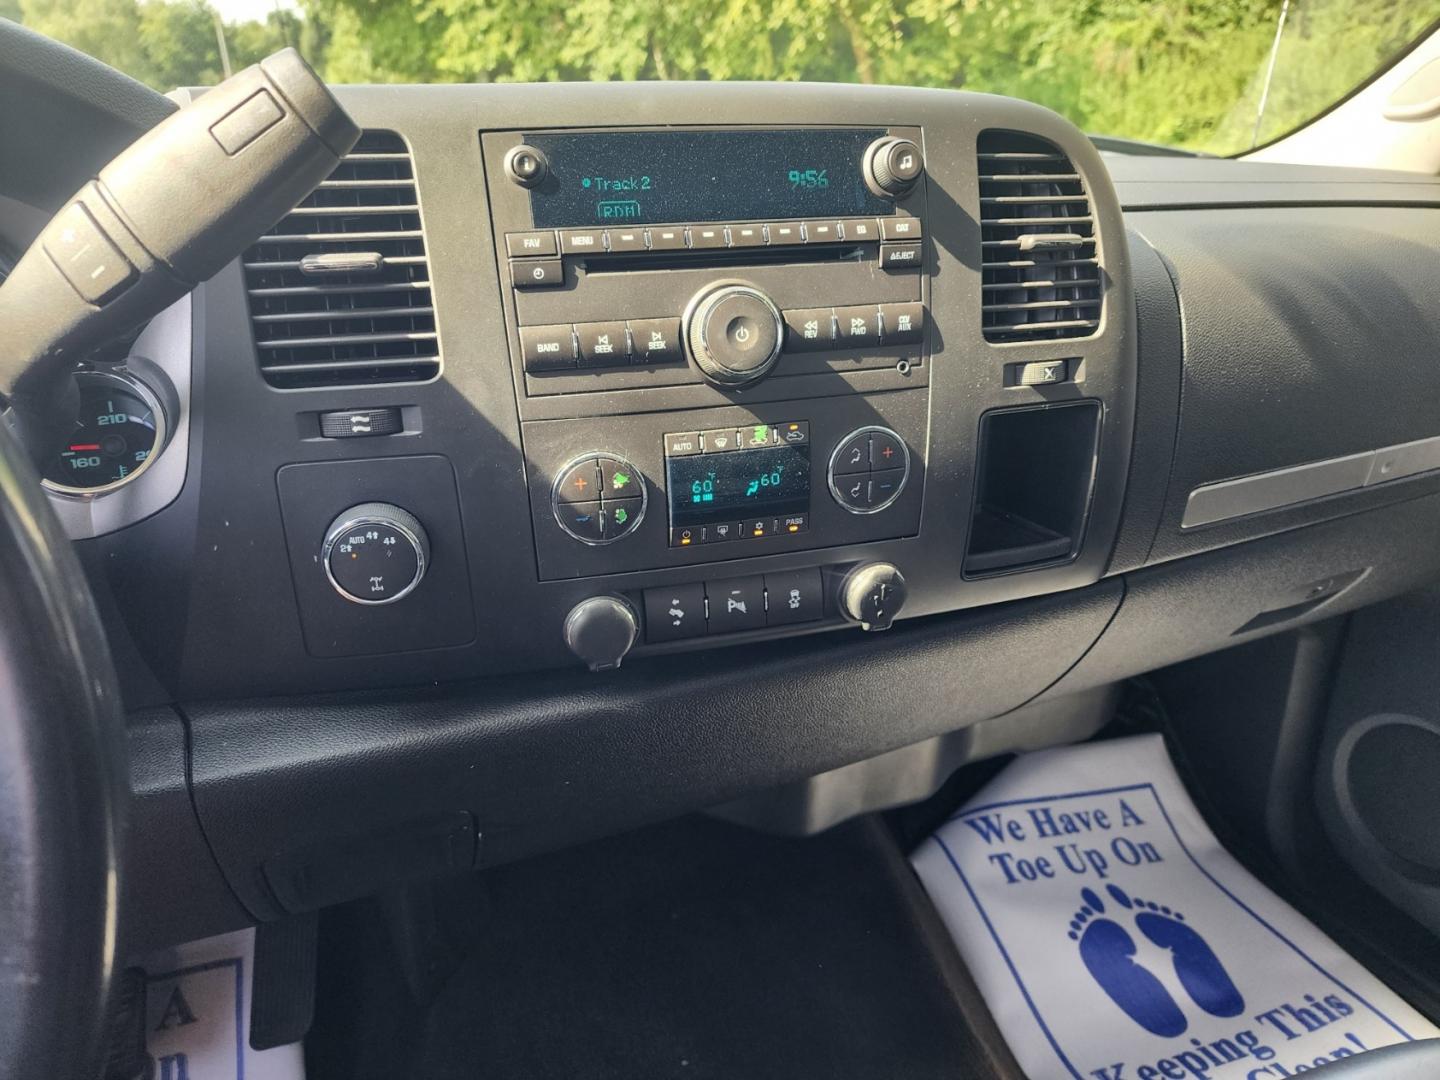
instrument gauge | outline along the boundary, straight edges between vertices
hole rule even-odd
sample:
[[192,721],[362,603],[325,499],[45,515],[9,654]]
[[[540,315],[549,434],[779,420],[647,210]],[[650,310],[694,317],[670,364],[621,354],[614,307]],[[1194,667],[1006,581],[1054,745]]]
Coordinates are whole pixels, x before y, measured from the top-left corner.
[[143,382],[127,372],[85,370],[76,374],[80,405],[71,429],[57,434],[43,467],[43,483],[49,490],[73,496],[93,496],[107,492],[138,479],[163,449],[167,435],[165,412],[156,394]]

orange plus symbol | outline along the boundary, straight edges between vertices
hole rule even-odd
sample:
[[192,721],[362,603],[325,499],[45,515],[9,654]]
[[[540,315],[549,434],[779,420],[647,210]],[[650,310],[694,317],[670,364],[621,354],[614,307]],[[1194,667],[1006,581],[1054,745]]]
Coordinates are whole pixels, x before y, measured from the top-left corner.
[[886,446],[882,451],[882,455],[886,457],[887,459],[892,456],[894,452],[893,448]]
[[583,476],[577,476],[575,479],[575,484],[578,489],[583,492],[584,488],[589,485]]

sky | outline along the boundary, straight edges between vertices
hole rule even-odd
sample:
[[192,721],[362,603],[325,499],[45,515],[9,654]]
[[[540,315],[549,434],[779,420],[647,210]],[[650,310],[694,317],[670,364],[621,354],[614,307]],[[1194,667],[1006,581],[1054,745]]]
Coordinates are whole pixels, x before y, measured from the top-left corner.
[[217,9],[226,22],[236,22],[254,20],[262,20],[278,6],[285,10],[295,10],[298,5],[292,0],[210,0],[211,6]]

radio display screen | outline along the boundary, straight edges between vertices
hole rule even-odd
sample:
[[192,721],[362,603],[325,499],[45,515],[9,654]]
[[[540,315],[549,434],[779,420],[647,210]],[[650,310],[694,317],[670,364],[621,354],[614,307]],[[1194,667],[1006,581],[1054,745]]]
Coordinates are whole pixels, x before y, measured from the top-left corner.
[[868,144],[887,133],[882,129],[720,130],[635,132],[534,133],[523,136],[526,143],[540,149],[549,159],[551,176],[531,194],[532,216],[536,228],[574,226],[762,220],[804,217],[878,216],[893,212],[893,204],[869,191],[863,180],[863,157]]
[[780,446],[759,449],[666,458],[666,466],[672,528],[684,528],[715,523],[738,523],[748,520],[808,513],[810,498],[809,446]]

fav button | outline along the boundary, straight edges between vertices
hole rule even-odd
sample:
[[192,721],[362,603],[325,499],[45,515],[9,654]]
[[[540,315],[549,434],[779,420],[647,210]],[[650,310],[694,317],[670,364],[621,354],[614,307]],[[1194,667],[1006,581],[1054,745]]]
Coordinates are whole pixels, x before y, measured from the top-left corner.
[[507,254],[512,257],[524,257],[553,256],[557,254],[556,237],[553,231],[541,231],[510,233],[506,234]]
[[647,642],[658,643],[701,636],[706,633],[704,587],[698,583],[664,588],[645,589],[644,600]]
[[823,614],[821,571],[817,567],[783,573],[764,575],[767,598],[766,623],[772,626],[819,620]]
[[735,632],[759,628],[765,626],[765,593],[764,578],[756,576],[707,582],[705,588],[709,603],[709,624],[712,632],[720,633]]

